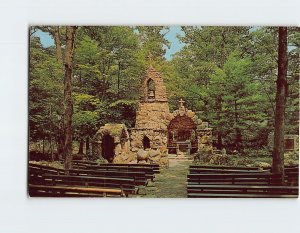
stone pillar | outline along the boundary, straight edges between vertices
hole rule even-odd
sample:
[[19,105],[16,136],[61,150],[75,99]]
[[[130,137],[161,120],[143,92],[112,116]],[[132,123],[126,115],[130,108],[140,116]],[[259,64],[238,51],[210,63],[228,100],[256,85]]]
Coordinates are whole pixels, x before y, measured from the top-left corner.
[[206,128],[202,129],[198,129],[197,131],[198,139],[198,152],[203,153],[207,153],[212,154],[213,147],[212,146],[212,129],[210,128]]

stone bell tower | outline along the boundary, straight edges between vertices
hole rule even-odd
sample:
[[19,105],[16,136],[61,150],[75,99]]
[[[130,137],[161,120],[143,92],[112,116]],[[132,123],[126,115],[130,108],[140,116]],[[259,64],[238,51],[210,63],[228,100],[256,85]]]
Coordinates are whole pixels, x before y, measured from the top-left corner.
[[167,95],[166,88],[164,84],[163,79],[159,72],[154,69],[151,64],[145,73],[145,74],[141,80],[140,96],[138,106],[135,127],[131,132],[131,145],[132,151],[136,151],[139,149],[147,149],[149,148],[158,150],[162,153],[167,153],[167,130],[169,122],[169,108]]

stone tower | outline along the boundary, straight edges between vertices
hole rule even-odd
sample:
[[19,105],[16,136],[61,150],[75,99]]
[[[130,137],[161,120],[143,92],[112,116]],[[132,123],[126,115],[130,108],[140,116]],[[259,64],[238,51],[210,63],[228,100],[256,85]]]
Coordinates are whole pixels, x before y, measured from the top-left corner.
[[169,116],[169,108],[167,95],[165,86],[163,80],[162,76],[151,66],[150,66],[141,80],[140,97],[138,105],[135,127],[131,132],[131,143],[132,151],[136,151],[139,149],[147,149],[149,148],[153,149],[158,150],[163,154],[167,154],[167,143],[168,141],[167,136],[168,132]]

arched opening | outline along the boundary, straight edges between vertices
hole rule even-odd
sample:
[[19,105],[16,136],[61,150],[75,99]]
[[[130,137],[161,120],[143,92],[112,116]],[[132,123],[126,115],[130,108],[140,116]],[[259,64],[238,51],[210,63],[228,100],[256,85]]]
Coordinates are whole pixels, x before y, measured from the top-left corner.
[[147,82],[147,89],[148,99],[150,100],[154,100],[155,98],[155,84],[153,80],[151,79],[150,78]]
[[150,139],[146,136],[144,136],[143,141],[143,146],[144,150],[151,148],[150,147]]
[[113,137],[107,134],[102,137],[102,155],[104,159],[108,160],[109,163],[112,163],[115,155],[114,149],[115,151],[114,139]]
[[169,153],[172,154],[178,153],[180,151],[192,154],[196,152],[198,147],[197,134],[197,130],[196,132],[197,127],[194,121],[189,117],[185,115],[183,116],[177,116],[172,120],[171,121],[168,127],[168,145]]

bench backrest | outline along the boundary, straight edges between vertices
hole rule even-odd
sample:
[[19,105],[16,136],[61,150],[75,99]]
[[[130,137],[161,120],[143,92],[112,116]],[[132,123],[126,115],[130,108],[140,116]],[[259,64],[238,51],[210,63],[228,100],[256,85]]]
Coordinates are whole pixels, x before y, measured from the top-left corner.
[[132,168],[147,169],[147,168],[152,170],[154,174],[159,172],[159,167],[157,166],[153,166],[149,164],[148,165],[144,164],[145,165],[137,164],[93,164],[78,162],[73,162],[73,166],[78,166],[95,167],[107,167],[124,168]]
[[262,170],[261,168],[257,167],[243,167],[227,166],[208,166],[202,165],[204,166],[200,165],[190,165],[190,168],[200,168],[217,169],[222,170],[226,169],[233,170]]
[[[151,164],[147,164],[135,163],[130,164],[116,163],[101,163],[101,165],[114,165],[131,166],[138,166],[159,167],[159,164],[154,164],[156,163]],[[80,163],[91,164],[98,165],[100,164],[94,161],[82,160],[72,160],[73,163]]]
[[[100,177],[104,177],[125,178],[133,178],[134,180],[135,185],[141,185],[145,186],[147,183],[147,179],[145,173],[141,172],[126,172],[114,171],[110,171],[102,170],[104,171],[98,170],[88,170],[73,169],[69,170],[69,175],[75,176],[79,176]],[[29,166],[29,173],[49,174],[58,175],[64,175],[65,173],[64,171],[60,171],[58,174],[57,171],[47,170],[45,170]]]
[[187,188],[187,192],[190,193],[242,193],[240,194],[249,193],[253,194],[255,193],[282,194],[291,194],[298,195],[298,187],[286,186],[264,186],[242,185],[188,185]]
[[29,195],[32,197],[121,197],[125,196],[125,195],[121,189],[115,189],[99,188],[77,187],[55,186],[35,185],[31,185],[30,183],[29,188]]
[[82,186],[91,187],[89,186],[107,188],[105,187],[114,188],[120,188],[125,192],[136,193],[136,187],[134,181],[134,179],[130,178],[124,178],[102,177],[98,177],[76,176],[57,175],[47,174],[36,174],[32,173],[29,177],[29,184],[39,185],[50,185],[57,186],[55,185],[76,186]]
[[228,169],[220,169],[202,168],[190,168],[189,171],[190,174],[209,174],[226,173],[259,173],[265,173],[270,171],[260,170],[246,170]]
[[153,179],[155,173],[152,168],[144,167],[129,167],[115,166],[111,166],[93,165],[81,165],[77,164],[79,165],[73,165],[73,168],[76,169],[95,170],[102,170],[113,171],[132,172],[143,172],[145,173],[147,178],[149,179]]
[[214,183],[219,184],[223,184],[227,183],[232,184],[256,184],[260,185],[269,184],[278,184],[279,182],[280,176],[269,173],[236,173],[232,174],[191,174],[187,175],[188,183],[201,184]]

